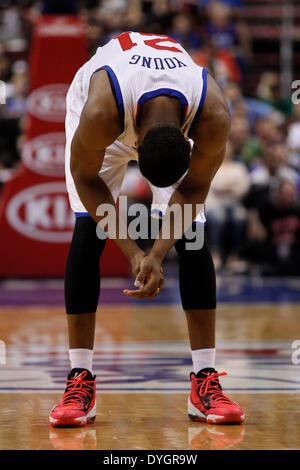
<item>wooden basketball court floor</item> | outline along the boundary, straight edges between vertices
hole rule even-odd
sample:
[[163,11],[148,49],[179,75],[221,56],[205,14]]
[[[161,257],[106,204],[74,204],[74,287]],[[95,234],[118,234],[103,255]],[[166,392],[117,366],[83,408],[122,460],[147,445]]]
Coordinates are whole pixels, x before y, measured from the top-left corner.
[[61,398],[69,366],[65,315],[63,305],[62,281],[3,281],[0,285],[0,315],[2,356],[0,368],[0,449],[67,449],[120,449],[166,449],[170,450],[205,449],[300,449],[300,365],[294,364],[297,353],[292,343],[300,338],[300,279],[264,279],[235,277],[218,279],[219,304],[217,322],[217,369],[229,373],[222,380],[225,392],[242,406],[247,414],[244,425],[209,425],[191,422],[187,416],[187,401],[191,363],[185,319],[179,302],[177,280],[169,279],[159,298],[151,302],[132,301],[122,295],[122,288],[131,284],[126,280],[104,280],[97,320],[97,325],[94,369],[97,376],[97,415],[96,422],[83,428],[58,429],[49,427],[48,415],[51,408]]

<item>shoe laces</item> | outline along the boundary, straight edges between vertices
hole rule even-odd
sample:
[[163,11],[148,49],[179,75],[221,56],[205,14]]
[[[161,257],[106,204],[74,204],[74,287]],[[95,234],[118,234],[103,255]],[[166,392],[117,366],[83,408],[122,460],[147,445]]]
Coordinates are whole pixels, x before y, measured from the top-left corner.
[[219,404],[230,404],[233,402],[224,395],[221,386],[217,380],[219,376],[223,376],[228,374],[225,372],[217,373],[208,373],[204,372],[202,373],[207,376],[203,378],[195,378],[197,385],[197,389],[199,396],[203,396],[209,394],[213,400]]
[[94,381],[83,380],[87,376],[87,371],[83,371],[75,377],[71,377],[71,378],[67,380],[66,392],[64,394],[62,402],[63,405],[70,405],[77,404],[82,401],[85,397],[91,398],[93,393],[94,385]]

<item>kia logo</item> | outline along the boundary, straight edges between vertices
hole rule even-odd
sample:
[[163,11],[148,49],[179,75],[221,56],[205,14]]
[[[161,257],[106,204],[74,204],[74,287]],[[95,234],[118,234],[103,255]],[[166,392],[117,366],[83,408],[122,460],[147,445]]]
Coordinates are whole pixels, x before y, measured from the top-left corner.
[[68,84],[51,84],[39,88],[33,91],[30,95],[28,99],[28,109],[31,114],[37,118],[44,121],[53,122],[64,122],[66,110],[65,99],[66,101],[66,96],[69,86]]
[[65,243],[71,240],[74,224],[74,214],[70,207],[66,187],[64,182],[51,182],[32,186],[16,194],[10,201],[7,207],[6,213],[7,219],[10,224],[16,231],[29,238],[43,242],[58,243]]
[[65,140],[65,132],[59,132],[55,133],[50,133],[38,136],[25,143],[22,153],[22,161],[28,168],[37,173],[48,176],[59,177],[64,176],[64,162]]

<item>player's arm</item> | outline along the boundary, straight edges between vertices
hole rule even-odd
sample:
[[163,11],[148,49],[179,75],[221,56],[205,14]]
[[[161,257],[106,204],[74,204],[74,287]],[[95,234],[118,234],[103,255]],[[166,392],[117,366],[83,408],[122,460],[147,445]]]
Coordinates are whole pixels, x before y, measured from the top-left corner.
[[[192,220],[195,219],[198,213],[199,205],[205,202],[212,181],[223,160],[227,141],[230,129],[230,117],[227,105],[221,91],[213,78],[209,75],[208,80],[208,89],[204,107],[199,121],[191,137],[194,142],[189,169],[187,174],[170,199],[168,205],[179,204],[181,207],[181,213],[184,214],[184,204],[190,204],[192,208]],[[150,271],[158,273],[158,268],[170,249],[189,227],[182,224],[180,233],[174,231],[175,225],[174,217],[171,212],[171,217],[165,216],[159,236],[155,241],[150,254],[142,260],[141,266],[141,270],[137,278],[141,283],[142,287],[136,291],[129,291],[128,295],[135,297],[141,298],[145,295],[146,289],[143,285],[145,278]],[[162,236],[163,233],[169,233],[170,237],[165,240]]]
[[[111,193],[104,181],[100,178],[98,174],[102,166],[106,147],[110,145],[117,139],[121,132],[120,120],[115,102],[107,75],[105,71],[99,71],[93,75],[91,79],[88,98],[82,112],[79,124],[72,141],[71,148],[71,171],[78,194],[83,204],[93,219],[98,223],[104,218],[96,215],[99,204],[109,204],[114,207],[116,216],[116,224],[117,226],[115,231],[117,238],[112,237],[126,256],[131,262],[132,266],[139,264],[141,258],[145,255],[137,246],[135,242],[128,235],[126,240],[118,238],[120,220],[118,211]],[[103,228],[110,234],[110,230],[115,228],[107,226]],[[124,227],[125,231],[128,227]]]

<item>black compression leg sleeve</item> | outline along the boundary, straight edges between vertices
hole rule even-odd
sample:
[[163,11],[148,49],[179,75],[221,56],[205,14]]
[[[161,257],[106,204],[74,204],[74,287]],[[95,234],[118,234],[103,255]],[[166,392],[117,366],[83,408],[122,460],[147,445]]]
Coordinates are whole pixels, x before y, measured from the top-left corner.
[[100,269],[99,265],[100,257],[105,246],[106,240],[99,239],[96,234],[96,222],[90,217],[83,216],[76,219],[73,236],[66,264],[65,281],[65,301],[67,314],[72,314],[91,313],[96,312],[100,293]]
[[216,308],[216,280],[214,266],[211,254],[205,237],[204,246],[199,250],[186,250],[185,246],[187,241],[184,237],[176,243],[175,247],[179,256],[179,275],[181,299],[184,310],[201,309],[212,309]]

